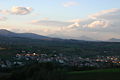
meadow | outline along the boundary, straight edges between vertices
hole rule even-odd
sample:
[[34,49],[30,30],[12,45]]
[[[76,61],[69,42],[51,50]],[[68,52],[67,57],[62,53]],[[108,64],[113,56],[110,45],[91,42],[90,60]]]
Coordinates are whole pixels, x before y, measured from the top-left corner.
[[98,70],[86,71],[82,71],[72,72],[68,73],[67,80],[120,80],[120,69],[101,69],[103,70]]

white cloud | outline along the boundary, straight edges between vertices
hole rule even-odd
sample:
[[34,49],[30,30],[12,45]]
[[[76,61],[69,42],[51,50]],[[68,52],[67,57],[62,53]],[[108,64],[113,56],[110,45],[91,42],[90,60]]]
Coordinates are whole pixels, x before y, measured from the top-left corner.
[[10,11],[8,10],[0,10],[1,15],[2,14],[6,14],[4,15],[9,14],[10,14]]
[[[89,34],[89,37],[94,37],[92,36],[93,34],[95,38],[104,39],[106,39],[112,37],[120,37],[120,30],[119,32],[120,28],[120,9],[112,9],[108,10],[105,10],[89,16],[90,17],[88,17],[84,19],[79,19],[79,18],[77,19],[65,21],[61,21],[49,20],[35,20],[30,23],[41,26],[45,26],[52,27],[51,29],[47,30],[46,30],[45,34],[48,30],[48,34],[52,33],[55,34],[59,34],[66,36],[71,36],[71,38],[75,36],[76,36],[76,38],[83,35],[88,36]],[[54,29],[53,31],[53,26],[54,27],[57,27],[55,28]],[[57,36],[58,37],[61,35]]]
[[78,3],[74,1],[70,1],[70,2],[63,3],[64,8],[65,7],[69,7],[78,5]]
[[23,15],[26,15],[30,13],[31,13],[32,9],[31,7],[21,7],[15,6],[10,9],[12,10],[0,10],[0,13],[5,15],[8,14]]
[[29,23],[41,26],[45,26],[56,27],[65,27],[71,24],[70,22],[57,21],[53,20],[34,20]]
[[30,22],[33,24],[43,26],[49,26],[53,27],[51,26],[60,27],[65,27],[74,28],[72,27],[81,28],[87,28],[85,29],[89,28],[88,29],[90,28],[95,29],[99,27],[99,29],[104,29],[102,28],[109,29],[111,27],[113,27],[115,30],[115,28],[120,26],[119,19],[120,21],[120,9],[112,9],[108,10],[105,10],[99,13],[96,14],[100,14],[95,16],[94,17],[95,17],[93,20],[93,16],[92,14],[91,17],[86,18],[88,19],[77,19],[65,21],[61,21],[49,20],[34,20]]
[[[114,16],[116,16],[116,13],[120,12],[120,9],[116,8],[112,8],[114,9],[104,10],[99,12],[88,16],[93,19],[103,18],[109,16],[109,17]],[[119,13],[119,15],[120,15],[120,14]]]
[[92,23],[88,24],[89,29],[90,28],[94,28],[99,27],[104,28],[108,26],[107,24],[109,23],[105,21],[100,20],[102,21],[93,21]]
[[20,15],[24,15],[29,14],[32,10],[32,8],[30,7],[19,7],[15,6],[17,7],[12,7],[11,12],[13,14]]
[[4,21],[8,19],[7,18],[2,16],[0,16],[0,21]]

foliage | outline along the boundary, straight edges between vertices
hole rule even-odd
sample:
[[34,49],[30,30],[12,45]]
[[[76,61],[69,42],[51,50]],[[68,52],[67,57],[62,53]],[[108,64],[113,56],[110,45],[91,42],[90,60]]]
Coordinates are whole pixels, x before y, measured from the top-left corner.
[[[111,56],[113,55],[120,56],[120,51],[119,46],[120,48],[120,43],[110,42],[89,42],[85,41],[69,40],[40,40],[34,39],[20,38],[16,38],[14,39],[9,39],[1,40],[0,38],[0,47],[5,48],[5,49],[0,50],[0,56],[5,55],[5,56],[10,55],[14,55],[18,53],[31,53],[35,52],[39,54],[59,54],[59,53],[69,56],[67,55],[72,56],[79,55],[83,57],[89,57],[87,56],[92,57],[98,55],[107,56]],[[21,52],[24,51],[26,52]]]
[[7,76],[8,78],[4,80],[64,80],[65,79],[64,74],[64,72],[61,68],[54,64],[50,63],[41,63],[39,64],[35,64],[29,65],[25,67],[24,67],[21,69],[15,71],[11,73],[12,74],[8,76],[10,77]]

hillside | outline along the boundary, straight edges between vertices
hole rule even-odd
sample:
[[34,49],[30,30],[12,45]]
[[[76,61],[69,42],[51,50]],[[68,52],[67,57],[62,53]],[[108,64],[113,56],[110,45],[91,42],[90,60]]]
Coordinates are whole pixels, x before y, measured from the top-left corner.
[[0,30],[0,34],[1,36],[10,37],[18,37],[25,38],[38,39],[50,39],[50,37],[40,35],[32,33],[16,33],[3,29]]
[[103,70],[99,70],[87,71],[83,71],[73,72],[69,73],[67,78],[69,78],[66,80],[120,80],[119,73],[120,75],[120,69],[105,69]]
[[120,39],[112,38],[108,40],[111,42],[120,42]]
[[1,35],[0,36],[0,46],[1,48],[5,48],[6,49],[1,49],[0,51],[0,55],[14,55],[18,53],[22,53],[23,50],[27,52],[25,53],[29,52],[31,53],[35,52],[39,54],[41,53],[50,54],[56,53],[57,54],[61,53],[61,54],[73,56],[72,55],[76,56],[74,55],[79,55],[84,57],[89,56],[89,57],[94,56],[100,55],[107,56],[107,55],[110,56],[115,55],[113,56],[117,55],[120,56],[120,43],[110,42],[99,42],[87,41],[81,40],[65,39],[58,39],[54,38],[50,39],[52,38],[45,39],[46,37],[42,36],[44,37],[34,34],[32,34],[33,35],[35,35],[43,38],[39,39],[36,39],[30,38],[31,36],[31,33],[29,34],[23,33],[22,35],[27,36],[29,35],[29,37],[23,37],[18,36],[18,34],[4,30],[0,30]]
[[71,72],[67,70],[62,66],[56,64],[50,63],[38,63],[40,64],[36,63],[38,64],[33,64],[22,67],[16,68],[18,69],[13,69],[13,71],[12,72],[2,73],[0,76],[0,80],[120,80],[119,73],[120,75],[120,68],[116,69],[117,68],[113,69],[103,69],[99,70],[83,71]]

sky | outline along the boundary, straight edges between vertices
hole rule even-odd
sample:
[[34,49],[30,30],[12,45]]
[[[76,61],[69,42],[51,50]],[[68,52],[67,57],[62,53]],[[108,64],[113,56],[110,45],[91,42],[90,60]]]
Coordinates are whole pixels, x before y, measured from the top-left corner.
[[84,36],[92,38],[96,40],[106,40],[110,38],[120,38],[120,4],[119,6],[120,0],[0,0],[0,29],[5,29],[20,33],[26,32],[27,33],[34,33],[47,36],[62,38],[75,39],[80,39],[82,35],[83,36]]

